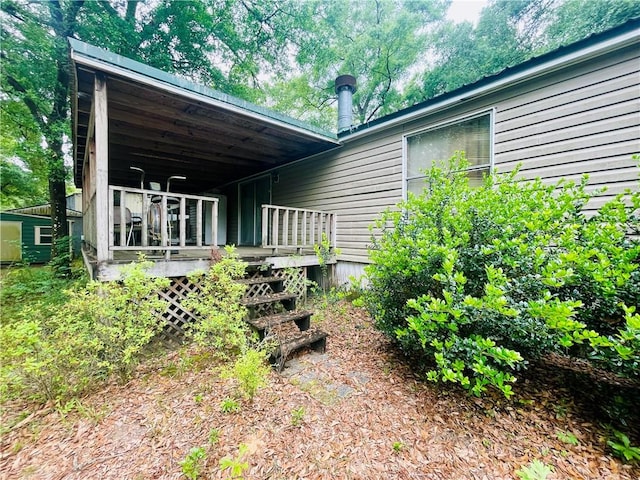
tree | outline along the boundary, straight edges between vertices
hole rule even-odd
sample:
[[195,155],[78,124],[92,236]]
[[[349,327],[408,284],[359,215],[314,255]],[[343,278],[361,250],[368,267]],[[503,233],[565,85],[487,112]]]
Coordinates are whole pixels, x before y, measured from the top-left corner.
[[450,1],[417,2],[400,0],[388,0],[362,1],[314,0],[304,3],[294,11],[300,28],[299,34],[292,39],[291,52],[295,55],[296,67],[285,81],[276,82],[269,90],[274,108],[286,110],[298,117],[334,129],[334,114],[326,115],[335,98],[333,83],[339,74],[350,74],[355,76],[358,82],[357,91],[354,96],[354,111],[357,122],[363,123],[396,110],[403,106],[402,88],[409,78],[412,69],[420,59],[426,48],[427,32],[430,25],[442,18]]
[[[261,64],[273,63],[286,38],[278,26],[279,19],[286,17],[276,2],[256,0],[233,0],[218,2],[213,0],[149,2],[134,0],[120,1],[91,1],[55,0],[41,3],[22,0],[5,0],[0,5],[0,56],[3,66],[0,82],[3,134],[12,137],[14,149],[6,151],[4,156],[15,156],[28,166],[39,157],[46,170],[52,214],[53,235],[52,258],[62,258],[67,251],[64,240],[68,235],[65,202],[65,183],[69,173],[65,165],[65,152],[70,138],[69,119],[70,70],[67,37],[75,37],[174,73],[178,73],[227,92],[245,97],[257,97],[251,86],[257,82]],[[27,147],[39,152],[28,158],[22,154]],[[68,263],[61,260],[59,272],[63,275],[68,269]],[[43,173],[40,169],[32,170],[35,175]]]
[[430,56],[435,59],[432,67],[421,73],[409,86],[406,93],[410,103],[418,102],[472,83],[484,77],[495,74],[508,67],[516,65],[532,57],[613,27],[640,15],[640,3],[632,0],[494,0],[483,9],[477,27],[468,22],[457,24],[450,21],[442,22],[432,34]]

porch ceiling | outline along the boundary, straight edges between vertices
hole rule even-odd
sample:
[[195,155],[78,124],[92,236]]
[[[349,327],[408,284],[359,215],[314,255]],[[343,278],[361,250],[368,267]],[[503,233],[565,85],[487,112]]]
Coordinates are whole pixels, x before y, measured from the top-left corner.
[[[242,178],[339,146],[335,138],[304,127],[300,123],[274,113],[273,117],[258,107],[246,109],[237,103],[227,103],[188,88],[184,89],[150,76],[148,80],[141,74],[129,75],[127,70],[86,64],[77,58],[73,58],[76,77],[72,99],[74,124],[74,176],[76,185],[81,185],[83,162],[85,156],[96,72],[102,71],[106,75],[109,125],[109,184],[134,187],[139,186],[140,178],[138,173],[130,170],[131,165],[146,171],[146,180],[160,182],[163,188],[168,177],[172,175],[186,175],[187,181],[175,183],[175,191],[187,193],[203,192]],[[129,61],[154,73],[154,69]],[[177,78],[164,74],[171,80]]]

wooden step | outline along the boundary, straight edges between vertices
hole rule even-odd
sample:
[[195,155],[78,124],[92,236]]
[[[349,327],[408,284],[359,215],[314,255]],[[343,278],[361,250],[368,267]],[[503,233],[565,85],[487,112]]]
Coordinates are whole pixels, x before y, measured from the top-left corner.
[[293,293],[283,292],[278,293],[274,293],[265,295],[246,298],[243,298],[240,303],[244,306],[248,308],[271,303],[284,302],[289,302],[295,304],[295,300],[297,299],[297,295]]
[[290,354],[307,346],[317,352],[324,353],[326,349],[326,339],[328,334],[319,330],[308,330],[297,335],[287,338],[281,342],[279,347],[271,354],[270,359],[271,363],[277,371],[281,371],[284,367],[286,360]]
[[283,313],[275,314],[247,320],[247,321],[258,333],[261,341],[265,335],[265,330],[280,325],[290,322],[295,322],[300,331],[305,331],[309,329],[312,312],[304,310],[299,310]]

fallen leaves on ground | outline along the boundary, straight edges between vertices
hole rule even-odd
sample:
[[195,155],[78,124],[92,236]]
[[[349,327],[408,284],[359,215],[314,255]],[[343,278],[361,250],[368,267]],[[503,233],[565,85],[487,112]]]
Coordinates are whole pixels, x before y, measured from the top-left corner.
[[[516,388],[518,400],[509,402],[497,397],[475,399],[456,389],[438,387],[425,382],[400,359],[385,337],[373,328],[367,313],[342,302],[316,315],[312,321],[330,334],[325,355],[304,353],[291,362],[298,365],[299,372],[271,373],[269,385],[260,391],[253,402],[243,402],[239,413],[222,413],[220,403],[234,394],[231,382],[220,379],[217,369],[195,359],[183,368],[185,356],[173,351],[161,361],[146,364],[128,385],[112,384],[83,400],[73,414],[62,415],[58,410],[39,407],[32,416],[3,435],[0,462],[0,479],[182,479],[181,463],[193,447],[203,447],[206,453],[199,478],[231,478],[231,469],[220,469],[221,458],[248,464],[242,475],[249,479],[514,479],[516,470],[537,459],[555,468],[549,479],[639,479],[640,469],[622,463],[607,452],[605,427],[583,415],[563,389],[550,388],[541,378],[524,379]],[[10,421],[18,406],[5,411],[3,424]]]

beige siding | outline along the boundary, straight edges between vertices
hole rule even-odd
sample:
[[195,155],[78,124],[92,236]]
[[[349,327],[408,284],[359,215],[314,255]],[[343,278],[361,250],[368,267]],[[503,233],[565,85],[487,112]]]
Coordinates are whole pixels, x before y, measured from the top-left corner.
[[508,171],[521,164],[521,177],[526,178],[540,177],[549,182],[554,182],[562,178],[578,181],[585,172],[590,176],[590,191],[607,185],[607,195],[590,202],[589,209],[597,208],[613,195],[638,186],[638,168],[630,155],[640,152],[640,63],[637,45],[525,81],[486,95],[463,101],[419,119],[346,142],[341,149],[279,169],[279,183],[273,185],[273,204],[332,211],[338,214],[337,243],[342,252],[339,260],[351,262],[366,262],[370,236],[368,228],[382,211],[402,200],[403,161],[402,140],[406,134],[491,108],[495,109],[494,140],[494,161],[498,171]]
[[367,262],[366,247],[370,240],[368,227],[385,207],[398,203],[402,197],[402,145],[400,131],[380,136],[328,155],[311,159],[279,170],[280,182],[273,186],[273,204],[318,209],[337,213],[337,243],[341,251],[341,259],[358,262]]
[[589,190],[607,187],[606,194],[588,203],[589,211],[598,208],[615,194],[623,192],[627,188],[638,189],[638,169],[632,155],[640,152],[640,63],[636,47],[558,74],[544,81],[533,82],[519,91],[519,95],[496,105],[495,136],[495,164],[498,171],[509,171],[519,164],[521,168],[521,176],[529,179],[539,177],[549,182],[555,182],[562,178],[579,181],[583,174],[589,174]]

